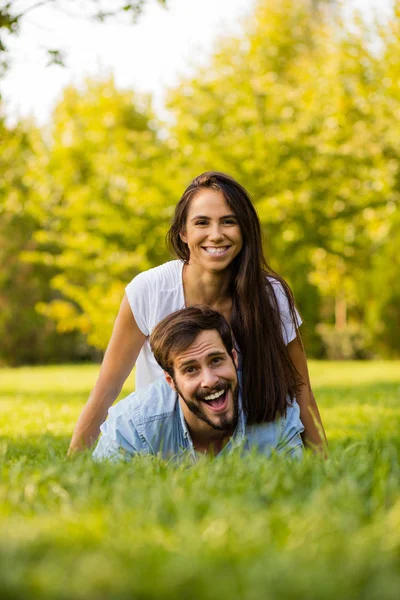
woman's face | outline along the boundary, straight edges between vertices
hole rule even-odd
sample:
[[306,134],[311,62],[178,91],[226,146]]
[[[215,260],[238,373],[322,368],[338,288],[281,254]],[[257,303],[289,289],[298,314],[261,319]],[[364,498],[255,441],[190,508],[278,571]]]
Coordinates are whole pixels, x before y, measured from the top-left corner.
[[206,188],[199,191],[191,201],[188,212],[185,231],[180,234],[183,242],[187,244],[190,252],[190,264],[197,264],[207,270],[225,270],[239,253],[243,246],[243,240],[241,230],[236,216],[227,204],[222,192],[210,188]]

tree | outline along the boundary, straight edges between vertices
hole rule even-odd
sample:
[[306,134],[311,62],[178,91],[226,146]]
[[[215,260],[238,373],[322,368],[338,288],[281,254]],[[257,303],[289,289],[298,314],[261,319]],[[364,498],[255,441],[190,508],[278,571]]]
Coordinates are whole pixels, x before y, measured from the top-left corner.
[[41,230],[34,235],[39,248],[29,256],[29,260],[52,265],[58,274],[52,279],[52,286],[62,297],[46,305],[39,306],[42,312],[56,320],[60,331],[79,330],[88,336],[89,341],[102,349],[106,346],[114,319],[126,285],[135,274],[165,260],[166,254],[164,238],[173,203],[163,176],[164,164],[168,160],[163,141],[159,138],[149,99],[130,92],[117,91],[113,81],[88,82],[82,91],[68,87],[54,114],[48,169],[47,191],[38,200],[37,206],[41,214]]
[[[196,164],[199,170],[220,169],[235,175],[253,194],[264,230],[267,250],[274,266],[290,280],[306,316],[314,328],[320,317],[334,321],[336,308],[336,326],[345,325],[344,301],[356,315],[359,278],[371,267],[371,255],[383,242],[375,233],[391,217],[392,205],[398,206],[399,197],[395,182],[399,164],[388,159],[388,121],[379,118],[375,110],[384,104],[381,92],[381,58],[374,49],[367,26],[355,17],[353,22],[342,22],[340,12],[315,12],[310,0],[261,0],[241,37],[224,39],[209,65],[172,92],[169,105],[173,115],[173,144],[180,148],[182,171],[191,172]],[[310,293],[317,304],[309,305]]]
[[[147,0],[84,0],[80,2],[71,2],[71,0],[30,0],[22,5],[17,1],[7,0],[0,8],[0,68],[5,69],[7,65],[7,34],[17,35],[21,25],[27,15],[45,6],[50,6],[59,11],[79,18],[92,19],[103,23],[113,18],[128,18],[134,23],[138,20],[144,9]],[[47,48],[49,63],[64,65],[65,56],[62,51],[56,48]],[[160,5],[167,6],[167,0],[156,0]]]
[[28,123],[20,124],[13,128],[8,127],[0,121],[0,134],[2,142],[2,150],[0,158],[0,317],[0,363],[4,362],[12,365],[86,358],[90,356],[90,351],[82,337],[74,333],[62,336],[57,334],[54,322],[39,314],[36,309],[37,302],[49,302],[56,297],[50,286],[50,280],[56,274],[52,265],[40,264],[30,264],[22,260],[23,253],[35,251],[36,245],[34,236],[39,227],[38,214],[34,209],[35,195],[46,164],[46,152],[40,131]]
[[[117,89],[112,79],[100,82],[88,81],[83,89],[68,88],[54,113],[50,138],[35,130],[18,149],[16,136],[1,156],[7,177],[3,182],[7,219],[0,233],[0,247],[10,226],[20,253],[9,240],[6,251],[25,258],[24,268],[38,269],[47,282],[40,297],[31,294],[42,316],[56,321],[59,332],[78,331],[99,348],[104,348],[126,283],[138,272],[167,260],[164,238],[175,204],[189,181],[204,170],[221,170],[232,174],[251,191],[258,210],[271,264],[291,283],[311,338],[313,353],[321,352],[321,335],[326,349],[350,356],[366,356],[368,335],[375,351],[394,354],[400,350],[396,333],[400,319],[400,290],[398,282],[400,171],[399,88],[400,0],[396,4],[391,23],[369,27],[359,18],[342,21],[339,9],[316,10],[313,0],[260,0],[242,35],[222,40],[209,64],[170,92],[168,122],[162,126],[153,115],[150,98]],[[22,218],[25,238],[17,237]],[[22,201],[25,212],[15,214]],[[320,336],[314,334],[321,323]]]

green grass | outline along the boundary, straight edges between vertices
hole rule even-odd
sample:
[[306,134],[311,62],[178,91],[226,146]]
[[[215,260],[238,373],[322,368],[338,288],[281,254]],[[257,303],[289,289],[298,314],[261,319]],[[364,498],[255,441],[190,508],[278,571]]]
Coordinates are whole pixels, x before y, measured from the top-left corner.
[[[277,456],[267,460],[257,455],[244,458],[233,455],[186,468],[149,457],[118,465],[94,464],[87,453],[67,462],[64,458],[73,425],[95,379],[97,366],[30,368],[0,371],[0,476],[0,599],[64,598],[101,600],[114,598],[231,600],[286,599],[398,599],[400,595],[400,363],[310,363],[311,376],[330,444],[330,457],[325,461],[309,454],[299,463],[289,463]],[[125,393],[133,386],[129,381]]]

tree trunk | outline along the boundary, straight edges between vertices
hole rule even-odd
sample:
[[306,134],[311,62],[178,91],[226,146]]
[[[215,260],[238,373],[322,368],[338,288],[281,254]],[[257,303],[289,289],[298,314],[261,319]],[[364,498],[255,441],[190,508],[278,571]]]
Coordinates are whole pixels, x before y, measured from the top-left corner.
[[345,295],[343,291],[339,291],[336,295],[335,302],[335,329],[338,331],[342,331],[346,328],[347,322],[347,305]]

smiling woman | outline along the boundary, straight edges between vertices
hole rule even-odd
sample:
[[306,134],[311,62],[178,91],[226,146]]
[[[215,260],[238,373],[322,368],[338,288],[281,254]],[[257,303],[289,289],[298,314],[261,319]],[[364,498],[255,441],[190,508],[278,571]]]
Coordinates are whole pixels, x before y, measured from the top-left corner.
[[310,385],[305,355],[298,331],[301,320],[296,310],[290,289],[284,280],[270,268],[263,255],[260,225],[256,211],[245,189],[230,176],[217,172],[209,172],[196,177],[185,191],[176,208],[168,239],[178,259],[138,275],[127,287],[96,385],[76,426],[70,450],[90,446],[97,438],[101,424],[136,361],[136,389],[140,388],[154,381],[162,372],[150,348],[149,336],[160,321],[177,310],[198,304],[206,305],[223,314],[232,327],[243,377],[243,406],[249,424],[271,421],[286,412],[288,400],[297,397],[305,430],[305,441],[315,446],[323,447],[325,440],[319,413]]
[[228,205],[221,191],[213,189],[202,189],[190,203],[187,216],[185,229],[178,235],[189,251],[192,265],[197,264],[200,268],[209,269],[213,267],[218,270],[226,268],[241,251],[243,244],[242,236],[237,216]]

